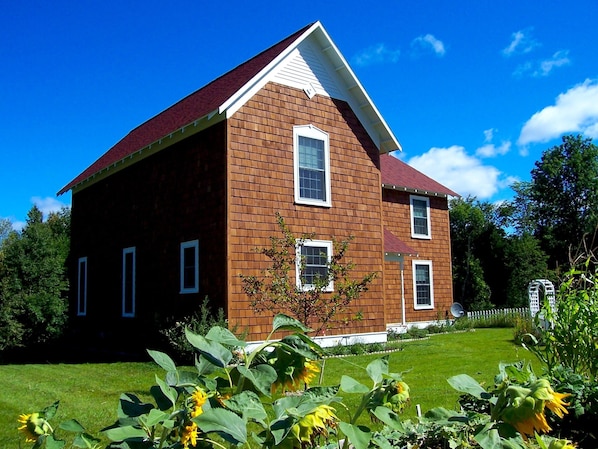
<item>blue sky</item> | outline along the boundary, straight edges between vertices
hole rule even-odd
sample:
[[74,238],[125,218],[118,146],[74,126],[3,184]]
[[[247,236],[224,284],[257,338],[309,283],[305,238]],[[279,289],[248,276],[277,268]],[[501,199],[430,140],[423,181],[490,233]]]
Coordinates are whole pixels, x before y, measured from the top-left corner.
[[562,135],[574,132],[598,139],[598,4],[595,0],[557,1],[384,1],[266,1],[251,3],[244,1],[211,2],[193,1],[26,1],[5,3],[0,25],[0,218],[9,218],[18,229],[34,203],[47,213],[71,202],[70,194],[57,197],[56,192],[138,125],[205,84],[311,22],[320,20],[404,148],[398,157],[464,196],[472,195],[483,201],[500,201],[512,198],[511,182],[530,179],[530,172],[543,151],[559,143]]

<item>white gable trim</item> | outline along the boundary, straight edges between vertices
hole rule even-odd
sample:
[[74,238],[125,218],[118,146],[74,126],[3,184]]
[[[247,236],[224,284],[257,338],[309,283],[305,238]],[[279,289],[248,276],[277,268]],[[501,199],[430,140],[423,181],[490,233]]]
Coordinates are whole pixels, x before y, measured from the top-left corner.
[[273,81],[294,87],[304,89],[310,94],[315,93],[332,97],[347,101],[381,153],[385,153],[403,149],[342,55],[320,23],[318,21],[283,51],[270,63],[218,108],[218,114],[224,113],[228,119],[269,82]]

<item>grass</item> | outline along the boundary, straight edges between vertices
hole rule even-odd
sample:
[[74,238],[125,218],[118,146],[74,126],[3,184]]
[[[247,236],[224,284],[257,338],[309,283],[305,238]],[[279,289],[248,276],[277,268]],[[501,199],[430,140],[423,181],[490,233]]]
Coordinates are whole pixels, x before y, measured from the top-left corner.
[[[13,448],[26,447],[17,430],[16,418],[21,414],[39,410],[57,400],[61,401],[57,417],[53,420],[54,424],[69,418],[76,418],[93,434],[115,421],[118,402],[121,392],[131,392],[143,396],[155,382],[155,375],[163,376],[161,369],[152,363],[115,363],[111,364],[48,365],[10,365],[0,366],[0,376],[2,383],[0,390],[0,448]],[[411,387],[412,406],[405,413],[406,418],[415,416],[415,404],[420,404],[423,412],[437,406],[454,408],[458,394],[446,382],[446,378],[466,372],[481,383],[491,384],[500,361],[511,362],[526,358],[533,362],[537,374],[541,373],[540,365],[532,355],[513,343],[513,329],[503,328],[499,329],[483,329],[470,332],[435,335],[428,339],[402,343],[403,350],[389,354],[390,370],[396,372],[404,372],[403,378]],[[349,375],[367,385],[372,384],[365,371],[367,364],[381,355],[363,355],[354,357],[327,359],[324,366],[323,385],[339,384],[342,373]],[[358,398],[343,394],[345,401],[354,411]],[[342,419],[346,418],[339,409]]]
[[[524,359],[532,362],[536,374],[542,374],[541,364],[532,354],[513,343],[513,329],[509,328],[492,329],[480,329],[468,332],[433,335],[428,339],[405,342],[401,351],[391,353],[389,359],[390,371],[403,373],[403,379],[410,387],[412,405],[405,412],[404,417],[414,417],[416,413],[415,405],[419,403],[423,413],[436,406],[455,408],[458,394],[447,382],[447,378],[463,373],[471,376],[483,385],[492,385],[500,362],[513,362]],[[326,359],[324,368],[323,385],[333,385],[339,383],[341,375],[346,374],[369,386],[371,382],[365,371],[367,364],[381,355],[368,355],[366,356]],[[345,401],[353,410],[357,406],[358,399],[349,395],[343,395]]]

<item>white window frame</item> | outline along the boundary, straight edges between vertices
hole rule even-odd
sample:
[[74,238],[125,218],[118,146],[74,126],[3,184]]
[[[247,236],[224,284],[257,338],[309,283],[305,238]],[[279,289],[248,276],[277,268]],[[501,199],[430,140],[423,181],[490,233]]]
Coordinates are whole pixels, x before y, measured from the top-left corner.
[[[412,260],[413,287],[414,297],[414,309],[419,310],[427,310],[434,309],[434,291],[433,274],[433,270],[432,261],[428,260]],[[429,278],[430,304],[418,304],[417,288],[416,269],[417,265],[423,265],[428,266],[429,270]]]
[[[180,293],[183,294],[199,293],[199,242],[197,239],[190,241],[182,242],[180,245]],[[195,281],[193,287],[185,287],[185,250],[190,248],[194,248],[194,279]]]
[[[136,247],[123,248],[122,261],[122,317],[135,317],[136,304]],[[132,266],[131,272],[132,278],[131,283],[131,311],[128,311],[126,306],[127,302],[127,255],[132,254]]]
[[[424,196],[420,196],[410,195],[410,202],[411,234],[412,238],[423,239],[431,239],[431,231],[430,208],[430,199]],[[414,207],[414,200],[426,202],[427,234],[416,233]]]
[[[312,284],[303,284],[301,277],[302,255],[301,247],[325,247],[327,250],[327,264],[329,264],[332,258],[333,244],[331,241],[319,240],[309,240],[298,241],[296,245],[296,285],[300,290],[305,291],[313,290],[316,286]],[[329,283],[323,291],[328,292],[334,291],[334,283],[331,279]]]
[[[293,126],[294,164],[294,176],[295,182],[294,187],[295,199],[295,203],[315,206],[332,207],[331,196],[331,184],[330,157],[329,134],[310,124],[310,125]],[[299,156],[299,137],[305,137],[320,140],[324,142],[324,173],[325,177],[324,188],[325,200],[301,197],[300,175]]]
[[77,284],[77,316],[86,316],[87,310],[87,281],[88,283],[87,257],[82,257],[78,259]]

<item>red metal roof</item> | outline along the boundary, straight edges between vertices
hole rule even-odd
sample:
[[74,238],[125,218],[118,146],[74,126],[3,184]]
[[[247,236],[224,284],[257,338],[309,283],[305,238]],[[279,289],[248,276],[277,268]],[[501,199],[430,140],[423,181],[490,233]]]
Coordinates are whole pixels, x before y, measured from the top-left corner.
[[406,255],[416,256],[418,253],[397,237],[390,231],[385,228],[384,231],[384,249],[385,253],[390,253]]
[[380,155],[381,165],[381,176],[383,185],[389,185],[407,189],[420,191],[429,194],[440,194],[452,196],[458,196],[460,195],[417,170],[390,154]]
[[93,175],[145,147],[216,110],[264,68],[314,24],[310,24],[242,64],[186,97],[134,129],[90,166],[59,191],[59,196]]

